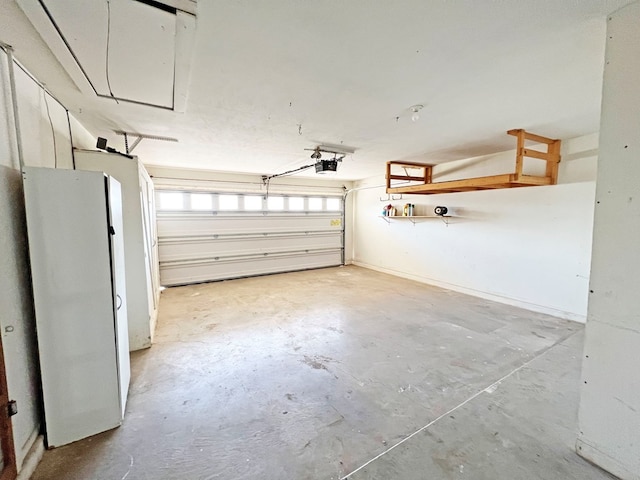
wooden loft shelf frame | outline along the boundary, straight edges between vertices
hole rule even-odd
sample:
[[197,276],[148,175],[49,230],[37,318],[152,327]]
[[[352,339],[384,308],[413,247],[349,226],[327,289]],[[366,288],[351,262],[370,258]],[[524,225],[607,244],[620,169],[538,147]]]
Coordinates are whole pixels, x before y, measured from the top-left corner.
[[[386,193],[427,194],[447,193],[532,186],[553,185],[557,184],[558,166],[560,159],[560,152],[561,140],[548,138],[527,132],[521,129],[514,129],[507,132],[517,138],[516,163],[514,173],[439,182],[432,182],[433,165],[409,162],[389,161],[386,166]],[[523,173],[524,157],[546,161],[545,176],[527,175]],[[526,140],[546,145],[546,152],[525,148]],[[400,180],[420,183],[400,187],[391,185],[392,180]],[[392,166],[397,166],[405,169],[406,175],[398,175],[392,174]],[[406,170],[417,168],[422,170],[419,175],[409,175]]]

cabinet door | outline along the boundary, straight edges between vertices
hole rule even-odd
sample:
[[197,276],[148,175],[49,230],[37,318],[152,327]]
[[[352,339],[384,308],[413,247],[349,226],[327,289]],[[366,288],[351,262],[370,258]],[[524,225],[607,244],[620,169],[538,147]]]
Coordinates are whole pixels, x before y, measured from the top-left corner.
[[158,238],[156,213],[155,194],[155,189],[150,177],[147,183],[149,201],[148,204],[149,216],[150,220],[149,220],[152,242],[151,260],[152,258],[152,276],[154,291],[154,296],[157,302],[159,302],[160,288],[159,258],[158,247]]
[[39,355],[40,360],[47,440],[49,447],[63,445],[115,427],[120,424],[113,307],[113,282],[110,251],[109,214],[106,179],[103,173],[26,167],[24,173],[25,199]]
[[119,380],[120,405],[123,418],[126,405],[130,380],[130,365],[128,332],[126,286],[123,213],[121,189],[120,184],[109,176],[109,205],[111,233],[111,257],[114,312],[116,339],[115,337]]
[[157,308],[157,301],[155,293],[155,288],[153,276],[153,240],[153,232],[151,222],[148,183],[144,175],[140,171],[140,198],[142,217],[142,223],[144,238],[145,270],[148,290],[149,313],[154,312]]

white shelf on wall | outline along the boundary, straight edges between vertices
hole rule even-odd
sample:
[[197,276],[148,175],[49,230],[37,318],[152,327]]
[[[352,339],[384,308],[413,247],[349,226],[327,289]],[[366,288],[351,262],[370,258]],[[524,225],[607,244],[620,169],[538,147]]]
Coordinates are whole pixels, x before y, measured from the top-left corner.
[[385,216],[381,215],[378,217],[386,221],[390,225],[392,220],[408,220],[414,224],[421,221],[425,221],[429,219],[441,219],[444,223],[448,225],[450,216],[436,216],[432,215],[428,216]]

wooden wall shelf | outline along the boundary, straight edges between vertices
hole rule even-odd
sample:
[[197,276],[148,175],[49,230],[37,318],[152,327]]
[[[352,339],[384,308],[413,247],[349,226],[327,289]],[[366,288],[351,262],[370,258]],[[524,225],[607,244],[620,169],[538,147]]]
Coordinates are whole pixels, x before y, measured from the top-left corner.
[[[516,163],[514,173],[439,182],[432,182],[433,165],[409,162],[388,161],[386,168],[386,193],[424,194],[422,195],[494,189],[510,188],[532,186],[553,185],[557,184],[558,165],[560,161],[560,151],[561,141],[540,136],[521,129],[517,129],[506,132],[517,138]],[[527,175],[523,174],[524,157],[538,159],[546,162],[545,176]],[[398,166],[407,169],[422,169],[419,175],[398,175],[392,174],[392,166]],[[546,145],[546,152],[525,148],[525,140]],[[400,186],[391,185],[392,180],[401,180],[415,183],[410,185]]]

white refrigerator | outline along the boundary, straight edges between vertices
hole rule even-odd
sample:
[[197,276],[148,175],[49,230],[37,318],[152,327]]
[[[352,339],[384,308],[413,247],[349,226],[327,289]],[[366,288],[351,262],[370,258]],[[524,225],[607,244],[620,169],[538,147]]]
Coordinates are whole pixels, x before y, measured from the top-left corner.
[[46,439],[48,448],[57,447],[117,427],[123,419],[129,385],[130,375],[124,260],[122,209],[120,183],[101,172],[26,167],[23,172],[28,236],[44,406]]

